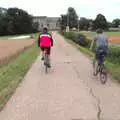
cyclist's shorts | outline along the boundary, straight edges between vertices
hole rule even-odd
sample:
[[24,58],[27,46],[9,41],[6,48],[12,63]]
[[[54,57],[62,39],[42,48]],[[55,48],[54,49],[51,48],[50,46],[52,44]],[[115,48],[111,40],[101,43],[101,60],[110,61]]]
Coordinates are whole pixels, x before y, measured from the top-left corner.
[[107,51],[101,50],[96,50],[95,58],[98,60],[103,60],[107,55]]
[[41,47],[41,49],[43,52],[46,48],[47,50],[47,54],[50,55],[51,51],[51,47]]

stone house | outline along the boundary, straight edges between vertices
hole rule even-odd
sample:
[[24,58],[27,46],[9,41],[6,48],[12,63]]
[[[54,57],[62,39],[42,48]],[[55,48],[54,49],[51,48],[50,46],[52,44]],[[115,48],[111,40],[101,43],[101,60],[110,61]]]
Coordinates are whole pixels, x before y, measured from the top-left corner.
[[34,16],[33,18],[33,22],[38,22],[39,24],[39,28],[38,26],[39,30],[43,30],[41,29],[45,26],[47,26],[49,30],[56,30],[60,29],[58,21],[59,19],[59,17],[54,17],[40,16]]

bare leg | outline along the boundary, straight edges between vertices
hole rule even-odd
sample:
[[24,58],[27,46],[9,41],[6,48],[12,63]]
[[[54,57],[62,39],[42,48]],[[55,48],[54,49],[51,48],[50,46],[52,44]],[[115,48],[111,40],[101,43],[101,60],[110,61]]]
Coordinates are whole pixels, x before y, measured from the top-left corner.
[[44,60],[44,51],[42,51],[42,58],[40,59]]
[[48,55],[48,66],[51,67],[50,59],[50,55]]
[[94,57],[93,60],[93,75],[96,76],[96,57]]

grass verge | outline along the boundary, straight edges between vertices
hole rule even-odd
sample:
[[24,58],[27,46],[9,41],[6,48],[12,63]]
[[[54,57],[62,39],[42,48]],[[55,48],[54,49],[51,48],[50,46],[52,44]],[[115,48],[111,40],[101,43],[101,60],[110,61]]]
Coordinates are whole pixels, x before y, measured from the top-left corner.
[[[81,46],[77,44],[71,40],[69,40],[67,39],[67,41],[76,47],[82,52],[85,54],[91,57],[93,57],[94,55],[93,52],[90,51],[86,48]],[[66,38],[65,38],[66,39]]]
[[106,65],[108,69],[108,70],[111,75],[113,79],[114,80],[118,82],[119,84],[120,82],[120,64],[114,64],[108,61],[106,61]]
[[30,48],[22,53],[17,57],[16,57],[12,60],[8,63],[10,64],[5,65],[1,68],[0,69],[0,109],[2,109],[10,97],[14,92],[15,90],[18,86],[21,81],[28,70],[33,62],[34,62],[39,53],[39,49],[34,45],[32,45],[31,48]]

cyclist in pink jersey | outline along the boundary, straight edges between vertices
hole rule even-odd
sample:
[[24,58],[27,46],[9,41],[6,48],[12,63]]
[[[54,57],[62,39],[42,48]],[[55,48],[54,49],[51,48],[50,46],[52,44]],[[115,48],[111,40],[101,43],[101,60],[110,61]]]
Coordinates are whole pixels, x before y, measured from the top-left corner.
[[49,56],[49,60],[50,58],[51,47],[53,46],[53,39],[50,33],[48,33],[48,30],[46,26],[45,28],[44,26],[43,31],[40,35],[39,33],[38,41],[38,45],[41,49],[42,53],[42,60],[44,60],[44,56],[43,58],[44,54],[44,50],[47,49],[47,53]]

